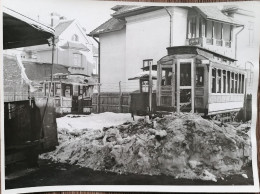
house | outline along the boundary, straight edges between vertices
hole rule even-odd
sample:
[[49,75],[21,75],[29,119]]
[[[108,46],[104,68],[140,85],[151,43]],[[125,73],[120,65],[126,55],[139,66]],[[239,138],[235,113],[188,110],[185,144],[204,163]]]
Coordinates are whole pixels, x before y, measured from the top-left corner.
[[[125,84],[123,88],[126,91],[133,91],[139,88],[138,81],[129,83],[128,79],[138,74],[142,68],[152,64],[156,66],[158,61],[163,57],[169,54],[166,48],[171,47],[178,47],[185,52],[190,52],[188,47],[195,47],[202,48],[221,56],[222,60],[226,61],[233,65],[239,65],[244,67],[244,62],[235,62],[237,57],[244,58],[241,53],[252,48],[245,42],[249,39],[252,44],[251,36],[254,36],[251,25],[245,25],[244,21],[253,21],[252,13],[247,11],[242,13],[241,9],[237,7],[233,9],[226,7],[223,10],[218,7],[201,6],[185,7],[173,6],[169,7],[149,6],[134,6],[130,5],[124,6],[119,5],[112,8],[115,11],[111,18],[91,32],[90,36],[98,37],[100,41],[100,58],[101,84],[108,83],[118,84],[120,81]],[[105,91],[110,88],[101,87],[101,91]],[[238,43],[238,39],[246,40]],[[244,17],[243,21],[240,17]],[[248,58],[249,62],[252,59]]]
[[[91,76],[97,65],[96,64],[97,50],[93,44],[91,38],[86,36],[85,28],[81,27],[77,20],[66,20],[65,18],[53,13],[52,16],[51,24],[55,30],[56,46],[54,52],[54,63],[64,65],[69,68],[70,73],[79,73]],[[26,47],[22,56],[23,61],[35,61],[41,63],[52,63],[52,48],[46,44],[32,47]]]

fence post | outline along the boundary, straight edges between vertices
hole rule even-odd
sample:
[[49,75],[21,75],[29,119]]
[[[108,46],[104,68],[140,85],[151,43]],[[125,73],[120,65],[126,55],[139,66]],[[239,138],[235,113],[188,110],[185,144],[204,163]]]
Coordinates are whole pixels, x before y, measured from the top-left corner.
[[122,111],[122,96],[121,85],[121,81],[119,81],[119,113],[123,112]]

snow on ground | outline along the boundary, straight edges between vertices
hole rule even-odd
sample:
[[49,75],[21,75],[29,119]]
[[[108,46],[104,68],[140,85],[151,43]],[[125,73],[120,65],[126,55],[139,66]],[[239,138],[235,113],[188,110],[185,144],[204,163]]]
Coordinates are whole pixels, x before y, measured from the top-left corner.
[[[102,127],[107,127],[116,126],[133,120],[130,113],[119,113],[105,112],[105,113],[86,115],[67,115],[63,117],[59,118],[57,118],[57,124],[58,130],[60,130],[64,129],[70,131],[77,131],[85,129],[101,130],[104,128]],[[135,116],[135,119],[139,119],[140,117]]]
[[226,176],[231,174],[242,173],[242,168],[251,162],[251,145],[249,136],[247,134],[249,129],[250,123],[244,124],[239,124],[235,127],[229,124],[216,123],[202,118],[199,115],[187,113],[183,114],[175,114],[161,118],[156,118],[150,121],[141,118],[137,121],[131,121],[130,114],[104,113],[85,116],[76,116],[71,115],[58,119],[58,129],[59,145],[55,151],[41,155],[41,158],[63,163],[68,163],[82,166],[97,170],[128,174],[127,173],[157,175],[166,175],[178,178],[209,180],[215,181]]

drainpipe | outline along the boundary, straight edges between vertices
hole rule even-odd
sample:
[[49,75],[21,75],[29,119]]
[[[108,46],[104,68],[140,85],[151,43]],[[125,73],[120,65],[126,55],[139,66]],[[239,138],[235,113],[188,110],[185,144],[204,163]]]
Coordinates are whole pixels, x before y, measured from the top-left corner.
[[237,59],[237,37],[239,33],[243,30],[244,30],[245,27],[243,25],[242,27],[235,35],[235,59]]
[[173,14],[171,13],[170,12],[165,6],[164,8],[170,17],[170,45],[169,45],[171,48],[172,44],[172,22]]
[[98,108],[97,112],[99,113],[100,111],[100,55],[101,57],[100,50],[100,41],[98,41],[92,34],[92,38],[97,42],[98,46],[98,106],[97,110]]

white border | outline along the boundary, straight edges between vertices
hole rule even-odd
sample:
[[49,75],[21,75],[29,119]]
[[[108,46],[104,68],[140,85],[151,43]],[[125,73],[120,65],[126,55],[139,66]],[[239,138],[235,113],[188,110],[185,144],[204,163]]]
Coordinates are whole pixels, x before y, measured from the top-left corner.
[[[129,186],[116,185],[106,186],[102,185],[94,186],[81,186],[83,185],[75,186],[76,185],[68,186],[55,186],[37,187],[5,190],[5,170],[4,165],[1,166],[1,188],[3,193],[18,193],[39,192],[62,191],[119,191],[130,192],[128,191],[137,192],[246,192],[260,192],[259,185],[257,162],[256,132],[257,110],[257,98],[258,80],[259,74],[255,73],[254,78],[254,84],[253,88],[255,88],[254,92],[252,96],[252,125],[251,130],[252,134],[251,138],[252,146],[252,163],[254,182],[253,186],[183,186],[140,186],[133,185]],[[198,5],[198,3],[162,3],[124,2],[113,2],[109,1],[103,2],[97,1],[97,6],[102,6],[103,3],[114,5],[118,4],[131,5],[142,5],[169,6],[175,5],[176,6],[189,6]],[[260,6],[260,2],[254,1],[248,1],[244,2],[232,2],[210,3],[199,3],[200,6],[204,6],[226,4],[224,5],[240,3],[241,4],[249,4],[251,3],[256,6]],[[5,128],[4,127],[4,114],[3,107],[4,109],[3,94],[3,79],[0,79],[1,91],[1,122],[1,129]],[[4,160],[4,130],[1,130],[1,157],[2,165]],[[3,66],[2,64],[0,67],[1,74],[1,78],[3,78]],[[1,29],[1,36],[0,40],[2,41],[3,33]],[[1,17],[0,22],[2,27],[2,21],[3,17]],[[3,64],[2,51],[1,53],[1,60]],[[1,44],[1,48],[3,52],[3,44]],[[258,72],[259,66],[257,66],[256,72]],[[258,12],[258,20],[260,14]],[[258,27],[258,33],[259,31],[259,25]],[[2,11],[2,5],[1,8]]]

